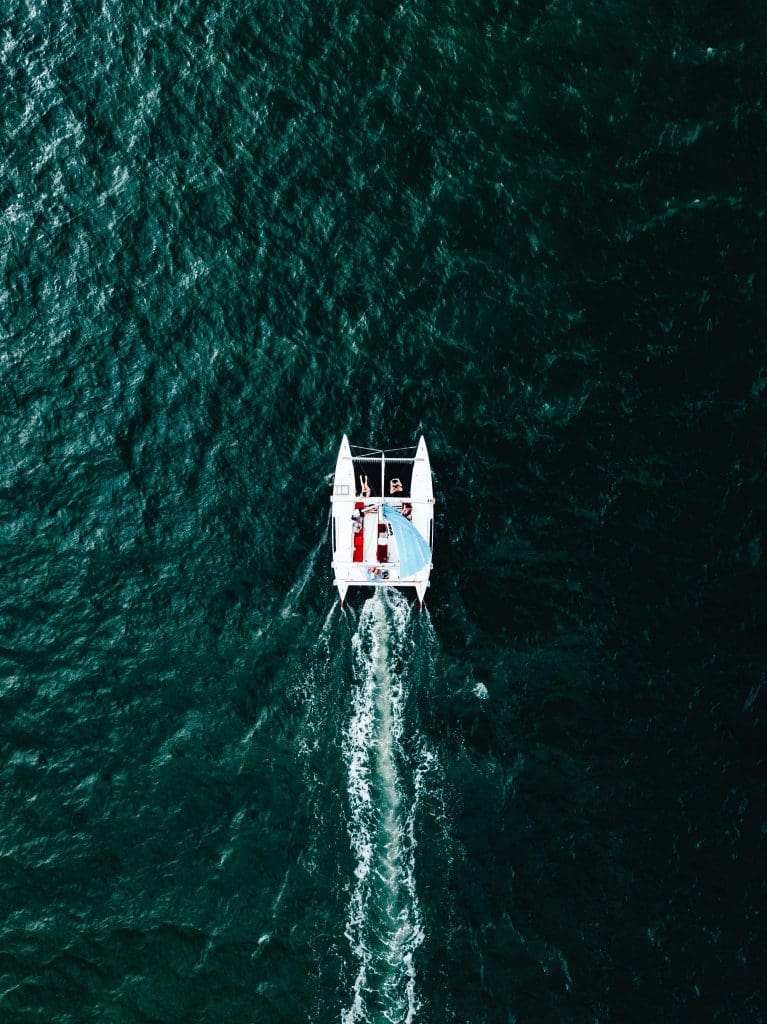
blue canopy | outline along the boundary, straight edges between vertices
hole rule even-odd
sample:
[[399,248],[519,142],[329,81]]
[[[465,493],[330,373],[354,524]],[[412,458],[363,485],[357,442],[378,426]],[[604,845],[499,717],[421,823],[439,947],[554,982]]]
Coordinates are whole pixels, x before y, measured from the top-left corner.
[[429,546],[413,524],[402,515],[398,509],[391,506],[383,505],[383,517],[390,522],[399,553],[400,559],[400,577],[404,579],[413,576],[431,562],[431,552]]

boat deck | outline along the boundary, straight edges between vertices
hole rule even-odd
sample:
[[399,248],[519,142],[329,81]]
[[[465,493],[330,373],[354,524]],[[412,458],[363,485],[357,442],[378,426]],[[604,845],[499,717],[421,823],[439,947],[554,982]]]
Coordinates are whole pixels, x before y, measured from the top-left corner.
[[[400,557],[396,539],[391,527],[386,523],[380,521],[378,512],[381,501],[358,498],[355,504],[364,504],[364,509],[360,510],[363,518],[362,543],[355,542],[355,532],[351,536],[351,550],[347,552],[338,551],[334,564],[338,578],[354,584],[362,583],[374,584],[386,582],[393,583],[400,580]],[[402,500],[386,499],[386,505],[402,508]],[[409,497],[404,500],[409,504]]]
[[434,502],[428,453],[422,437],[415,449],[383,450],[352,448],[344,435],[338,455],[331,499],[332,509],[331,525],[332,563],[342,605],[349,586],[403,586],[414,587],[422,604],[429,579],[433,540]]

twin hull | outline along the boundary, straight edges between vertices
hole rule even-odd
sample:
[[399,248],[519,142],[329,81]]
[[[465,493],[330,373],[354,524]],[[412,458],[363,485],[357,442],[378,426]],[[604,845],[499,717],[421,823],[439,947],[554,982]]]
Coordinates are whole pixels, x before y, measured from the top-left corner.
[[422,606],[429,580],[434,524],[434,503],[431,470],[425,439],[421,437],[416,448],[391,451],[367,449],[351,446],[345,434],[338,452],[331,500],[332,510],[331,534],[333,571],[342,606],[350,586],[378,587],[383,586],[414,587]]

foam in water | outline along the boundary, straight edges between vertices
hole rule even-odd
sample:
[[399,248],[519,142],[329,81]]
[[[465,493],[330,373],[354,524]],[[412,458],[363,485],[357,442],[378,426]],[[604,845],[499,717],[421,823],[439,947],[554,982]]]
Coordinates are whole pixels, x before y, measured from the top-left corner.
[[319,559],[326,545],[324,535],[315,545],[305,560],[304,565],[300,574],[292,585],[281,606],[279,613],[282,618],[287,618],[294,614],[302,593],[310,579],[316,575],[316,567]]
[[365,603],[353,640],[355,680],[351,714],[345,734],[343,750],[347,771],[350,810],[349,833],[357,861],[345,932],[357,965],[350,1006],[341,1014],[343,1024],[380,1019],[393,1022],[413,1022],[419,1007],[413,954],[424,938],[414,872],[414,820],[426,764],[419,765],[410,779],[404,778],[402,743],[408,667],[413,654],[406,630],[411,605],[400,593],[379,591]]

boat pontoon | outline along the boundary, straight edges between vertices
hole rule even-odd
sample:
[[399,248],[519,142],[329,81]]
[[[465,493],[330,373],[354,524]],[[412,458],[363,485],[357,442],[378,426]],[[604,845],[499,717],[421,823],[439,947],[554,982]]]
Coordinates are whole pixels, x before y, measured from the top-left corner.
[[421,607],[428,586],[433,545],[434,503],[429,456],[423,436],[415,448],[381,450],[351,446],[345,434],[338,453],[331,499],[332,512],[331,523],[332,564],[342,606],[350,586],[379,587],[384,586],[415,587]]

